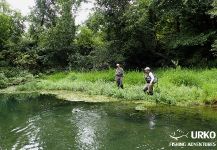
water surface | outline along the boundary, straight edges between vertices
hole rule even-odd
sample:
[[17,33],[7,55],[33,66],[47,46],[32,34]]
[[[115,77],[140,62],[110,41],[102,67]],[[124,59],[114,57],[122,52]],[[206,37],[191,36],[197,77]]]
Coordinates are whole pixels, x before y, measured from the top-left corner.
[[[16,95],[12,96],[6,95],[0,95],[0,150],[10,149],[14,150],[21,149],[25,150],[30,149],[66,150],[70,149],[75,150],[140,150],[175,149],[206,149],[211,150],[217,149],[217,147],[200,147],[196,146],[192,147],[173,147],[169,146],[170,142],[178,142],[169,136],[170,135],[178,130],[186,133],[191,130],[198,131],[213,131],[217,132],[217,117],[215,118],[216,110],[209,108],[208,110],[200,109],[192,111],[188,109],[172,108],[166,108],[162,107],[158,108],[149,108],[145,111],[135,111],[135,105],[119,103],[93,103],[71,102],[56,99],[55,97],[47,95]],[[192,142],[216,142],[216,139],[212,140],[195,140]],[[188,138],[181,138],[179,142],[186,142],[193,141]],[[213,116],[211,117],[207,117],[207,110]]]

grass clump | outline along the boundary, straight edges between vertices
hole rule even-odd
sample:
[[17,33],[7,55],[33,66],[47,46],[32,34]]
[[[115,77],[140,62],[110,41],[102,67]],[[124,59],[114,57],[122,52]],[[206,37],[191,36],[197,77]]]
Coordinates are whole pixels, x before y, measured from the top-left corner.
[[177,86],[183,86],[181,85],[186,86],[194,86],[198,87],[200,86],[200,82],[196,77],[191,75],[190,73],[190,75],[186,74],[179,74],[177,75],[176,75],[170,79],[171,82]]

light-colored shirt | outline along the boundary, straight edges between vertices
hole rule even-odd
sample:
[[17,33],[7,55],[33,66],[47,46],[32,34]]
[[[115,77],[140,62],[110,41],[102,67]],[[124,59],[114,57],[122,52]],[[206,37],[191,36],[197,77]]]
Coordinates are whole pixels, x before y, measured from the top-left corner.
[[148,76],[149,75],[151,79],[150,83],[153,83],[155,78],[152,72],[149,72]]

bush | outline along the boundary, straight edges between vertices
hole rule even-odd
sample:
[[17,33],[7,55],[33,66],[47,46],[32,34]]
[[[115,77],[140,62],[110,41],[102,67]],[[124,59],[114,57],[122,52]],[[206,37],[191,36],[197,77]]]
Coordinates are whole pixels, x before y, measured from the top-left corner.
[[0,88],[5,88],[9,86],[16,85],[29,81],[33,80],[34,79],[33,75],[26,71],[23,71],[16,68],[1,68],[0,75]]
[[4,88],[7,87],[8,83],[7,85],[8,81],[8,80],[4,74],[5,73],[0,73],[0,88]]

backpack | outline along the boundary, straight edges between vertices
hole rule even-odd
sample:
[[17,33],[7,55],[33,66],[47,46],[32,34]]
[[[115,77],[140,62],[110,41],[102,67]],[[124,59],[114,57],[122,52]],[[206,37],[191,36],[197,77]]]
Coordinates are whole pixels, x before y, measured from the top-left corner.
[[154,81],[152,82],[157,83],[158,81],[158,80],[156,76],[154,74]]
[[[147,83],[150,83],[151,79],[150,76],[146,76],[145,79]],[[153,74],[154,75],[154,79],[153,83],[157,83],[158,81],[157,77]]]

